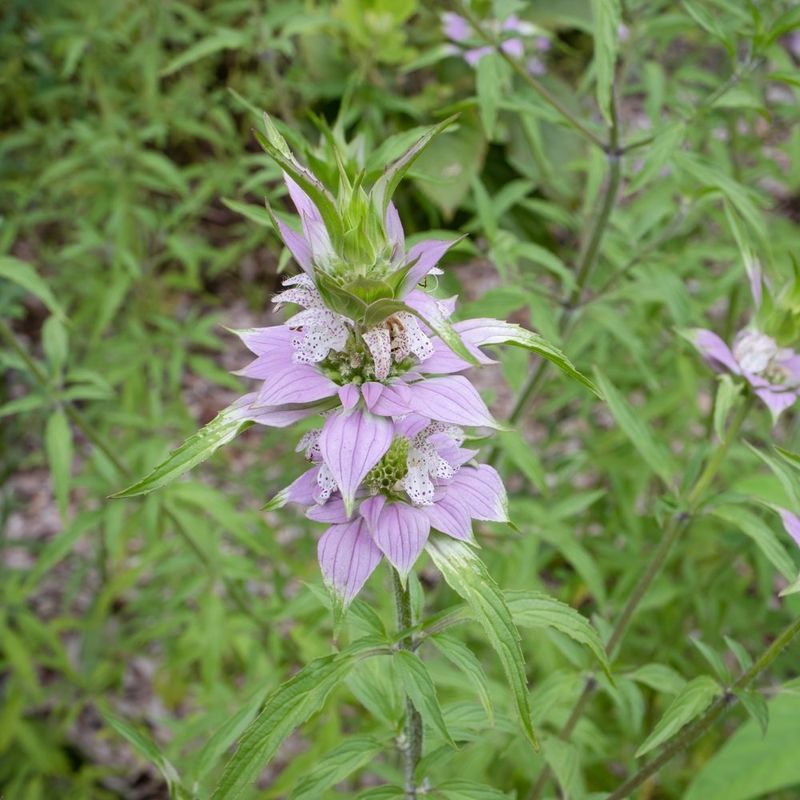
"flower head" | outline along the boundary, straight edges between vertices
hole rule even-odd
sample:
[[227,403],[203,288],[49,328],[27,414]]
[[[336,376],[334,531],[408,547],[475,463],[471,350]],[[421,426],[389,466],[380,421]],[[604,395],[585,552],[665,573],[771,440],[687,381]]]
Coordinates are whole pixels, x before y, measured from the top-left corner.
[[[526,51],[526,42],[530,42],[533,50],[540,55],[547,52],[551,45],[550,40],[539,27],[512,14],[502,22],[488,21],[484,26],[496,36],[502,38],[500,46],[505,53],[515,59],[523,58]],[[470,66],[475,67],[481,59],[493,52],[494,48],[490,45],[473,46],[474,32],[468,20],[454,12],[444,12],[442,16],[442,30],[446,38],[450,40],[449,51],[455,55],[461,55]],[[536,54],[528,60],[528,69],[533,74],[543,74],[546,70],[545,65]]]
[[[777,340],[759,327],[758,316],[750,325],[737,333],[730,348],[717,334],[705,329],[696,329],[689,331],[689,338],[716,371],[726,371],[744,378],[770,410],[775,422],[781,413],[795,403],[800,394],[800,356],[793,349],[780,345]],[[757,268],[750,272],[751,288],[757,310],[761,310],[761,303],[764,289],[762,276]]]

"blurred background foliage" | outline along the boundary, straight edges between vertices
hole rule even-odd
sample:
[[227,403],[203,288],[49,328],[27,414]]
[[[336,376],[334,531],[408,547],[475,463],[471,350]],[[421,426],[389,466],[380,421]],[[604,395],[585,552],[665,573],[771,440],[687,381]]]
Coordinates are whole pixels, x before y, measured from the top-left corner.
[[[507,353],[481,386],[499,417],[510,416],[518,393],[536,383],[495,454],[510,489],[517,532],[489,524],[479,534],[485,560],[503,589],[546,589],[608,630],[656,543],[675,488],[692,481],[713,440],[716,379],[676,331],[689,326],[710,327],[728,339],[753,313],[743,262],[754,256],[776,285],[793,275],[800,213],[800,10],[789,0],[627,0],[611,29],[600,4],[582,0],[475,3],[479,18],[502,20],[515,11],[540,28],[537,81],[599,136],[605,123],[593,89],[603,50],[618,49],[613,107],[625,155],[590,146],[498,55],[469,66],[442,33],[443,5],[406,0],[192,0],[6,0],[0,18],[0,314],[8,333],[0,359],[2,577],[0,581],[0,793],[10,799],[208,797],[231,746],[268,691],[331,646],[331,623],[314,553],[318,527],[288,510],[263,515],[258,506],[300,471],[293,444],[282,431],[252,429],[186,480],[142,502],[105,500],[241,392],[242,347],[224,329],[274,322],[269,301],[289,263],[268,223],[262,200],[287,209],[279,174],[250,134],[264,109],[282,121],[287,138],[323,142],[315,118],[329,121],[353,163],[378,165],[412,142],[419,128],[458,110],[460,123],[429,147],[396,197],[408,234],[445,229],[470,235],[447,259],[440,291],[462,294],[464,315],[507,316],[553,339],[586,372],[598,366],[656,438],[668,465],[666,486],[602,402],[519,353]],[[441,782],[455,777],[491,784],[500,796],[525,796],[546,761],[559,779],[544,794],[576,797],[613,788],[634,766],[634,751],[687,680],[734,662],[725,636],[756,654],[800,607],[795,598],[777,599],[784,582],[764,553],[764,542],[792,559],[777,518],[762,502],[789,504],[782,483],[754,451],[739,443],[722,471],[726,502],[747,503],[759,526],[755,537],[712,515],[696,520],[648,595],[615,662],[616,686],[605,682],[568,745],[556,738],[593,662],[553,630],[525,630],[535,720],[547,735],[543,754],[533,754],[516,734],[499,667],[475,628],[458,628],[457,637],[479,653],[497,713],[491,731],[472,687],[432,645],[425,652],[460,751],[432,746],[428,773]],[[389,741],[402,711],[390,676],[365,663],[317,716],[286,744],[251,796],[282,797],[348,733]],[[713,783],[713,772],[760,759],[756,736],[713,754],[747,715],[739,709],[663,773],[649,797],[731,798]],[[766,690],[776,727],[769,735],[774,768],[734,797],[796,797],[795,735],[784,731],[797,707],[796,657],[786,656],[768,676]],[[391,750],[362,743],[337,781],[309,796],[338,797],[398,776]],[[759,406],[745,422],[744,439],[768,456],[773,442],[800,450],[795,411],[787,412],[776,429]],[[420,575],[428,614],[456,601],[427,563]],[[374,576],[363,600],[391,625],[388,573]],[[620,184],[598,242],[592,243],[614,160],[620,161]],[[575,279],[594,247],[583,291]]]

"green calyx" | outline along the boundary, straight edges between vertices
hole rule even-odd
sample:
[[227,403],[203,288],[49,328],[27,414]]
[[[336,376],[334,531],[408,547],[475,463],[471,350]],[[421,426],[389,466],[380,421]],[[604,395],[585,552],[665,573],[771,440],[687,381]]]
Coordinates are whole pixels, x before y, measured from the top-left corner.
[[408,471],[407,461],[409,448],[409,440],[403,437],[397,437],[393,441],[389,449],[378,464],[368,473],[365,479],[365,483],[371,493],[384,495],[390,497],[396,496],[396,486],[406,475]]

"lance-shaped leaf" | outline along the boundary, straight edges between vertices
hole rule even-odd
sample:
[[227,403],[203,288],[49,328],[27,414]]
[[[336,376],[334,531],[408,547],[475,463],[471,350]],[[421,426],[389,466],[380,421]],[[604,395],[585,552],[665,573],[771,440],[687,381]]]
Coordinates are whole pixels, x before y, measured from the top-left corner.
[[327,753],[320,759],[316,760],[310,771],[301,778],[291,795],[291,800],[316,800],[328,789],[342,782],[352,773],[368,764],[385,747],[385,743],[372,736],[362,735],[351,735],[346,738],[344,742]]
[[317,207],[328,232],[334,241],[339,242],[343,235],[341,221],[334,198],[328,190],[307,168],[300,164],[292,153],[283,137],[268,115],[264,113],[264,120],[266,135],[257,130],[253,131],[259,143],[265,151],[302,189]]
[[251,420],[243,419],[241,401],[236,402],[222,411],[210,422],[190,437],[144,478],[125,489],[111,495],[110,498],[125,498],[149,493],[168,484],[198,464],[207,459],[220,447],[230,441],[242,431],[254,424]]
[[494,712],[488,689],[488,681],[478,658],[465,644],[453,637],[442,634],[438,634],[431,638],[432,642],[442,654],[468,678],[474,687],[487,715],[490,726],[494,726]]
[[506,344],[521,347],[546,359],[571,377],[579,381],[602,399],[602,396],[592,381],[577,370],[570,360],[564,353],[541,336],[518,325],[495,319],[475,319],[456,324],[453,329],[467,344],[477,347],[499,344]]
[[375,183],[372,190],[372,200],[382,219],[385,217],[386,210],[393,194],[402,179],[414,162],[435,137],[441,133],[455,121],[458,115],[453,115],[440,123],[428,129],[421,138],[396,160],[386,168],[383,174]]
[[445,722],[433,682],[427,669],[419,657],[415,654],[406,650],[397,650],[394,656],[394,663],[406,694],[410,697],[413,704],[424,720],[429,726],[436,729],[439,733],[452,747],[456,747]]
[[597,659],[607,676],[612,679],[608,657],[599,634],[586,618],[570,606],[554,598],[542,593],[530,591],[505,592],[506,601],[516,625],[523,627],[542,627],[551,628],[564,634],[588,648]]
[[491,644],[501,661],[524,732],[535,749],[539,748],[532,721],[524,659],[519,634],[503,595],[474,551],[465,543],[442,536],[432,536],[428,542],[427,549],[435,564],[451,587],[466,601],[473,615],[483,627]]
[[722,691],[719,685],[709,676],[704,675],[696,678],[687,684],[682,691],[672,702],[652,732],[638,749],[635,755],[637,759],[668,740],[677,733],[688,723],[701,714]]
[[616,422],[650,468],[668,485],[675,472],[675,466],[672,456],[662,442],[656,439],[652,432],[635,412],[623,395],[599,370],[595,370],[597,381]]
[[234,800],[242,795],[272,758],[283,741],[300,725],[320,709],[329,694],[345,677],[358,659],[388,651],[381,640],[367,636],[337,654],[325,656],[314,660],[269,695],[260,714],[246,730],[234,755],[228,762],[211,800]]

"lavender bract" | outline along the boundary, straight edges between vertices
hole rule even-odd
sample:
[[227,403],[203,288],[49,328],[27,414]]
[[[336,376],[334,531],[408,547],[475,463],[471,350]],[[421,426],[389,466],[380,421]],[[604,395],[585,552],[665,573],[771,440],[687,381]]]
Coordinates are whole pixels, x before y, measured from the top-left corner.
[[[716,371],[726,371],[745,379],[757,395],[768,407],[775,423],[782,412],[794,404],[800,394],[800,356],[793,349],[781,346],[774,337],[760,329],[755,319],[752,323],[737,333],[731,348],[715,333],[706,329],[694,329],[689,332],[689,338]],[[761,306],[764,291],[762,275],[756,268],[750,276],[751,289],[757,312]]]

